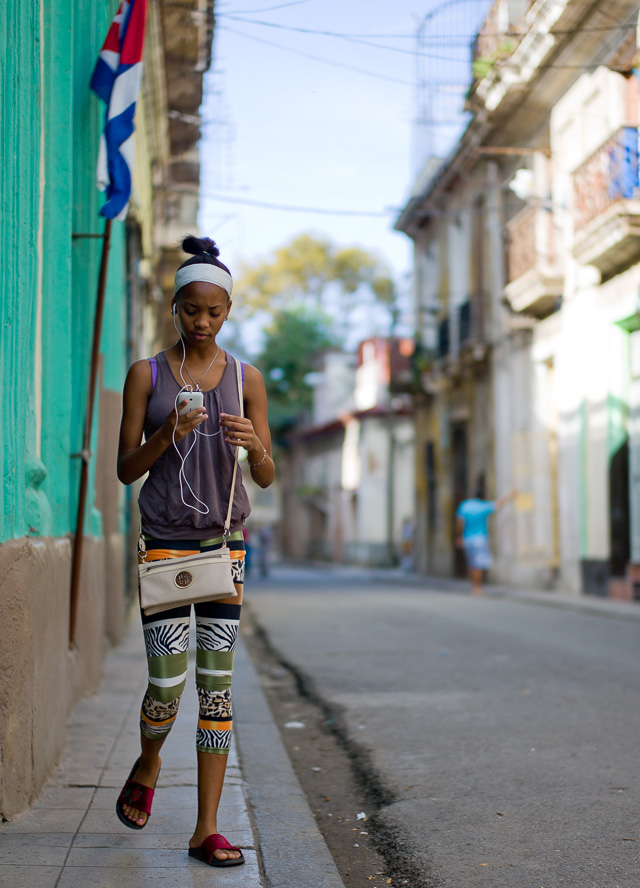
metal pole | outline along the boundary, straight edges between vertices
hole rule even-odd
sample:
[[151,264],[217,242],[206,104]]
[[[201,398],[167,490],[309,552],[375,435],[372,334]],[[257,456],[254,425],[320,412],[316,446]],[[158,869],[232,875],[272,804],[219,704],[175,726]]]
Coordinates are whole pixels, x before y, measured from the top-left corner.
[[89,385],[88,389],[82,452],[71,456],[81,458],[81,471],[77,518],[73,547],[71,575],[70,602],[69,647],[73,646],[75,642],[80,578],[88,481],[93,418],[101,336],[107,275],[107,270],[112,220],[106,218],[103,242],[94,322]]

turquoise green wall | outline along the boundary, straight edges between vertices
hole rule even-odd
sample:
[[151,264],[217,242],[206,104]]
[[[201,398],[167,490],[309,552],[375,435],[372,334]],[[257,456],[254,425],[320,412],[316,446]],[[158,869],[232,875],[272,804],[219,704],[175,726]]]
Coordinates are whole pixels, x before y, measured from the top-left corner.
[[0,122],[0,168],[3,173],[3,210],[0,225],[0,248],[3,261],[0,267],[1,368],[3,405],[0,414],[0,434],[2,442],[2,501],[0,505],[4,535],[12,535],[16,526],[16,512],[21,516],[20,525],[24,533],[25,492],[24,483],[28,449],[33,447],[32,413],[27,405],[31,379],[28,373],[34,344],[34,316],[37,267],[34,221],[38,214],[39,112],[39,67],[37,63],[39,23],[37,4],[9,3],[0,7],[0,74],[3,86],[3,111]]
[[[6,260],[0,269],[1,317],[0,337],[4,408],[0,413],[0,434],[3,456],[3,481],[1,487],[0,541],[34,532],[62,537],[75,529],[80,463],[69,455],[81,449],[101,240],[72,238],[72,232],[103,232],[104,220],[97,214],[103,199],[95,187],[95,169],[103,109],[88,87],[95,60],[118,1],[96,4],[90,0],[36,0],[28,4],[0,4],[0,66],[5,102],[0,127],[0,164],[5,178],[4,197],[6,209],[0,221],[0,247]],[[105,386],[121,390],[125,369],[125,224],[114,222],[102,342]],[[42,431],[38,463],[33,387],[35,369],[39,260],[42,264]],[[99,532],[99,519],[87,524],[87,531]],[[37,250],[39,229],[43,250]],[[25,489],[25,471],[32,481]],[[94,424],[94,453],[98,429]],[[90,470],[94,479],[95,459]]]

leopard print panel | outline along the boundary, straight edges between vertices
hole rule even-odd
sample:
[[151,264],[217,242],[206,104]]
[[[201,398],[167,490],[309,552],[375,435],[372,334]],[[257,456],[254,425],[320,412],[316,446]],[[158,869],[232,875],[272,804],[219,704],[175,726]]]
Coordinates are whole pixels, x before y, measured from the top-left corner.
[[176,716],[179,707],[181,695],[172,701],[167,703],[158,701],[152,698],[148,690],[143,700],[142,707],[142,711],[145,716],[152,721],[157,722],[164,722]]
[[199,715],[202,720],[232,720],[232,698],[230,689],[221,690],[210,690],[198,687],[199,705]]

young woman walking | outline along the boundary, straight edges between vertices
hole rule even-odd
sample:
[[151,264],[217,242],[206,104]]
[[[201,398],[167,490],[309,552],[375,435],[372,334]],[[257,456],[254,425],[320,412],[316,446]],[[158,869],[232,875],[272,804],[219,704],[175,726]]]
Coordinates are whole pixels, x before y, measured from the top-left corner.
[[[250,365],[241,365],[244,412],[240,409],[235,359],[218,345],[217,338],[231,310],[232,279],[213,240],[188,236],[182,241],[183,250],[192,256],[177,270],[171,309],[179,339],[168,349],[131,366],[125,383],[118,457],[118,479],[129,485],[149,472],[140,493],[141,530],[149,560],[173,558],[221,547],[237,447],[246,449],[252,480],[265,489],[274,479],[265,387],[260,372]],[[212,866],[232,866],[244,863],[242,852],[218,833],[217,815],[230,744],[232,717],[231,690],[234,652],[241,610],[244,572],[243,524],[251,508],[238,470],[228,542],[237,597],[194,605],[197,643],[196,669],[199,715],[196,739],[198,775],[198,816],[188,853]],[[186,680],[191,604],[142,617],[150,678],[140,713],[141,750],[115,807],[120,820],[131,829],[145,828],[161,764],[160,751],[175,719]],[[183,389],[202,390],[205,406],[180,414],[186,403]]]

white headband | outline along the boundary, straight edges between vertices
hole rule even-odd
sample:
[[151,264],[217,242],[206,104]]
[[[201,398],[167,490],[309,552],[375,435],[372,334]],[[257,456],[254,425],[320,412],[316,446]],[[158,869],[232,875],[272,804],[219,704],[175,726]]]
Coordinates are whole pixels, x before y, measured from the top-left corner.
[[229,297],[231,296],[233,283],[231,276],[225,271],[219,267],[208,263],[202,263],[198,262],[181,268],[176,272],[174,286],[174,297],[182,287],[191,282],[199,281],[212,283],[221,287],[226,291]]

